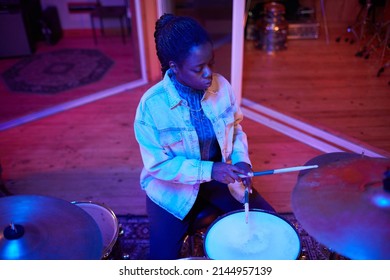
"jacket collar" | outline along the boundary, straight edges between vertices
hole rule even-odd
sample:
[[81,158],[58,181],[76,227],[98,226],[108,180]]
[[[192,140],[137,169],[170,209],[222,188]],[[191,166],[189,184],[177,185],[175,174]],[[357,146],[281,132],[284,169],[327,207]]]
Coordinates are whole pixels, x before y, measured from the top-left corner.
[[[171,77],[173,74],[171,69],[168,69],[165,74],[163,80],[163,86],[166,90],[168,98],[168,102],[171,109],[175,108],[176,107],[181,104],[182,100],[183,101],[173,83],[171,80]],[[206,100],[211,94],[218,94],[217,86],[217,82],[216,84],[214,78],[213,81],[210,87],[206,90],[202,100]]]

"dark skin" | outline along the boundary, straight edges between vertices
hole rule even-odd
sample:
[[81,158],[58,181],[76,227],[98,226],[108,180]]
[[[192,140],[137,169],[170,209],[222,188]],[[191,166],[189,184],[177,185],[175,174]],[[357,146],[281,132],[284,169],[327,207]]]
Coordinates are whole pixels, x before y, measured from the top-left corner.
[[[180,64],[174,61],[169,62],[170,67],[175,74],[178,81],[182,84],[198,90],[206,90],[211,85],[214,61],[213,47],[209,42],[201,45],[192,47],[187,58]],[[233,183],[236,181],[243,181],[244,186],[248,188],[250,193],[252,192],[252,182],[251,177],[241,178],[239,174],[246,176],[249,172],[253,172],[251,166],[247,163],[243,162],[239,162],[234,165],[221,162],[215,162],[213,165],[211,177],[215,180],[227,184]]]

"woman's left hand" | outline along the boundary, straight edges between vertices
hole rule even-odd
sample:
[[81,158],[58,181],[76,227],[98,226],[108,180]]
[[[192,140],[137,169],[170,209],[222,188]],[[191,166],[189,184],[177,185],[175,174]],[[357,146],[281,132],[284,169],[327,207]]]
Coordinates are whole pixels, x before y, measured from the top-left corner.
[[[237,167],[241,169],[247,174],[253,172],[252,168],[250,167],[252,166],[245,162],[239,162],[235,164],[233,164]],[[250,177],[246,177],[241,179],[245,187],[247,187],[249,191],[249,193],[252,193],[252,178]]]

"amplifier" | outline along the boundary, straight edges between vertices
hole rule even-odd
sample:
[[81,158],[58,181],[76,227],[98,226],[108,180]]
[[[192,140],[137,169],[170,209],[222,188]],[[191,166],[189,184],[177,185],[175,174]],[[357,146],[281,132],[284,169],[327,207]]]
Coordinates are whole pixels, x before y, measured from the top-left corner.
[[310,22],[289,22],[288,25],[288,33],[287,38],[290,39],[317,39],[319,36],[319,28],[320,26],[318,22],[314,21]]

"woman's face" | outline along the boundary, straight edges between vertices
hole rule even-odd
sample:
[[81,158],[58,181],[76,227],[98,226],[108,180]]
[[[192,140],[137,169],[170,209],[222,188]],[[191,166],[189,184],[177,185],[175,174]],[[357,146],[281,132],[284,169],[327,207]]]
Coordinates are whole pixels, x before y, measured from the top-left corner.
[[211,85],[212,81],[212,67],[214,63],[214,55],[212,45],[209,43],[205,43],[205,44],[197,46],[192,47],[187,58],[180,64],[178,64],[172,61],[170,63],[171,68],[175,74],[178,81],[182,84],[197,90],[205,90]]

